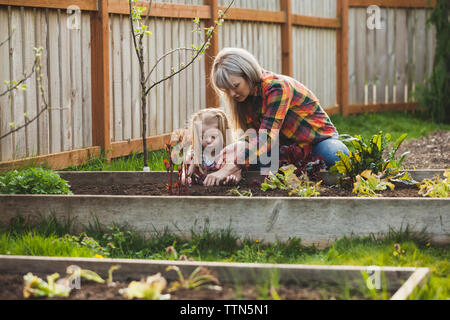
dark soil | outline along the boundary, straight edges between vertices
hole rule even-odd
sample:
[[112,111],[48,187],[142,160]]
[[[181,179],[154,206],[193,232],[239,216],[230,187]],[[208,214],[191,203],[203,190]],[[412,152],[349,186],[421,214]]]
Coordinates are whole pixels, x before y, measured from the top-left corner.
[[423,137],[404,141],[400,146],[396,154],[398,157],[406,151],[412,152],[404,159],[403,166],[407,169],[450,169],[450,130],[437,130],[429,133],[428,137]]
[[[232,285],[222,285],[222,290],[218,291],[209,289],[191,290],[182,289],[171,293],[171,300],[234,300],[239,299],[250,300],[273,299],[268,289],[264,291],[263,286],[247,285],[238,286]],[[68,298],[28,298],[31,299],[50,299],[55,300],[59,299],[80,300],[124,300],[125,298],[119,294],[119,289],[126,288],[129,282],[116,282],[115,287],[110,287],[105,284],[100,284],[93,282],[82,280],[80,289],[73,289]],[[343,291],[336,287],[330,288],[322,287],[318,289],[311,286],[296,286],[292,285],[284,286],[280,285],[275,291],[282,300],[309,300],[340,299],[344,298]],[[25,299],[23,296],[23,275],[9,274],[0,274],[0,300],[18,300]],[[350,298],[360,300],[367,299],[362,293],[356,290],[349,290]],[[39,275],[42,279],[46,279],[44,275]],[[163,290],[163,294],[167,293]]]
[[[74,194],[83,195],[141,195],[164,196],[169,196],[170,194],[166,187],[166,182],[157,184],[151,183],[132,185],[111,185],[105,186],[71,184],[71,189]],[[189,194],[185,194],[183,189],[180,195],[199,196],[239,196],[228,191],[232,189],[238,187],[233,185],[223,186],[206,187],[201,185],[192,185],[189,189]],[[289,196],[289,191],[283,190],[274,190],[262,191],[260,186],[254,181],[246,181],[244,178],[238,185],[240,192],[251,190],[252,196],[269,197],[285,197]],[[377,193],[382,197],[421,197],[416,186],[411,186],[397,185],[393,191],[389,189]],[[351,188],[343,188],[336,186],[322,186],[320,197],[353,197],[357,196],[353,193]],[[175,188],[172,195],[178,196],[178,190]]]
[[[450,131],[439,130],[430,133],[428,137],[407,140],[402,143],[396,154],[398,157],[406,151],[410,151],[403,163],[404,169],[446,169],[450,168]],[[106,186],[84,185],[71,184],[71,189],[74,194],[123,195],[143,195],[164,196],[171,195],[166,188],[166,181],[159,184],[150,183],[135,185],[110,185]],[[236,187],[231,185],[225,186],[206,187],[199,185],[194,185],[189,188],[189,195],[181,191],[181,195],[200,196],[238,196],[227,192]],[[246,181],[245,178],[239,183],[239,191],[246,191],[250,190],[253,196],[273,197],[282,196],[288,196],[288,191],[278,190],[263,192],[259,185],[255,185],[254,181]],[[417,187],[413,186],[396,185],[394,191],[388,190],[377,193],[382,197],[421,197],[418,193]],[[337,196],[340,197],[352,197],[356,196],[350,188],[345,189],[335,186],[327,186],[323,185],[320,196],[325,197]],[[179,195],[178,191],[174,190],[173,195]],[[258,181],[262,182],[262,178]]]

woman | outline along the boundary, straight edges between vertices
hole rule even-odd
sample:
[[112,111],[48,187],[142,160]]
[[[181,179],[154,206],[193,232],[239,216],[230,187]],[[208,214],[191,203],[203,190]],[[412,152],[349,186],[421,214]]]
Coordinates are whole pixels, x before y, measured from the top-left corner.
[[[338,132],[323,109],[314,94],[299,82],[292,78],[263,70],[255,58],[248,51],[238,48],[225,48],[219,52],[215,59],[211,73],[211,83],[217,93],[224,96],[235,129],[241,129],[245,132],[249,129],[254,129],[258,132],[262,129],[266,129],[268,133],[267,142],[256,148],[255,140],[242,138],[241,143],[245,140],[245,159],[247,167],[250,159],[258,158],[257,168],[262,166],[260,160],[263,155],[270,157],[272,141],[278,141],[280,145],[288,145],[295,143],[307,150],[309,148],[314,156],[322,156],[328,168],[338,160],[337,151],[341,151],[348,155],[348,149],[338,138]],[[236,163],[237,153],[236,143],[222,150],[216,160],[219,167],[223,164],[224,158],[232,159],[232,163],[222,167],[219,171],[210,174],[205,178],[204,186],[218,185],[230,175],[238,173],[241,166]]]

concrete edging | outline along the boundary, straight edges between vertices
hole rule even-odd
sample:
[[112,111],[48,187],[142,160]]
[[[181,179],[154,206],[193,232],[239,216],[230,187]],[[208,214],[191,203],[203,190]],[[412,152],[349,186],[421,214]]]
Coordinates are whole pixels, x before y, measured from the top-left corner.
[[[68,196],[53,195],[0,195],[0,225],[5,225],[18,215],[26,216],[54,214],[58,218],[72,218],[78,226],[88,225],[96,216],[102,225],[120,224],[129,226],[134,230],[148,235],[166,229],[180,235],[189,237],[192,229],[197,229],[206,226],[212,231],[230,228],[237,236],[271,242],[276,241],[285,241],[293,237],[300,237],[305,244],[327,245],[335,239],[347,236],[367,236],[371,234],[388,233],[390,229],[399,230],[408,226],[415,231],[426,230],[432,242],[440,244],[450,244],[450,199],[416,198],[373,198],[339,197],[298,198],[292,197],[257,197],[247,198],[239,197],[147,196],[75,195]],[[91,183],[99,179],[105,183],[114,183],[160,179],[167,173],[102,173],[96,172],[72,175]]]

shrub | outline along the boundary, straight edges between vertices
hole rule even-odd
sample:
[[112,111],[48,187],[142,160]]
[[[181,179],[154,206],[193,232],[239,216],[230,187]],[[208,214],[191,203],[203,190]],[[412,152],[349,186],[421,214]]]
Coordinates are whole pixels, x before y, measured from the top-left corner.
[[0,194],[73,194],[70,190],[70,185],[55,172],[49,169],[37,168],[31,168],[18,171],[17,170],[9,171],[2,175],[0,175]]

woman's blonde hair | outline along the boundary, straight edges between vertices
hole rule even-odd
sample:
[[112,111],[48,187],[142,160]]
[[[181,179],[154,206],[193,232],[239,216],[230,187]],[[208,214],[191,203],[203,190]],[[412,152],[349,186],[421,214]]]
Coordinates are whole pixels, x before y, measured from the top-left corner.
[[239,76],[245,79],[249,86],[251,91],[253,91],[261,80],[263,70],[254,56],[246,50],[239,48],[224,48],[219,52],[214,61],[212,68],[210,77],[212,86],[213,88],[219,96],[224,96],[228,108],[232,118],[234,129],[241,129],[245,131],[249,128],[246,122],[245,113],[246,108],[245,103],[240,103],[234,100],[226,91],[234,87],[230,79],[230,75]]

